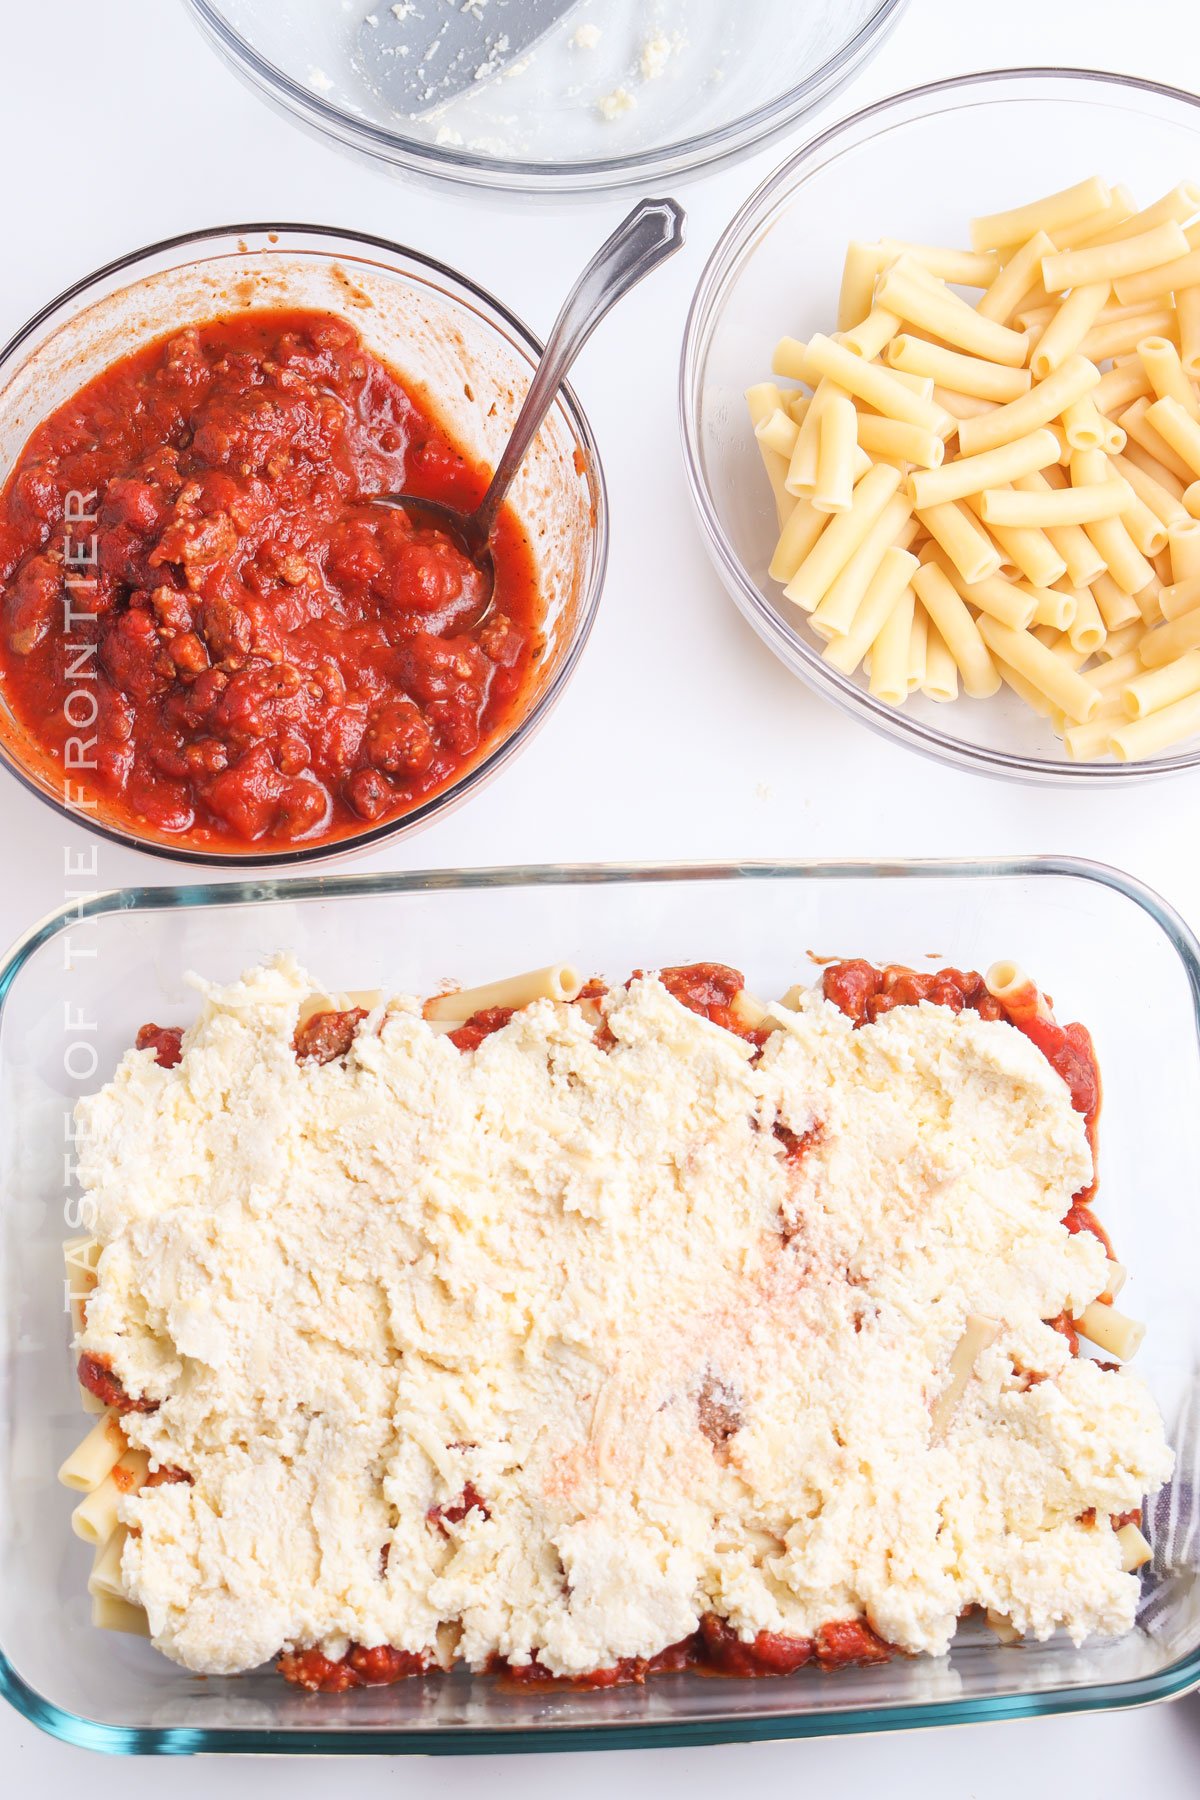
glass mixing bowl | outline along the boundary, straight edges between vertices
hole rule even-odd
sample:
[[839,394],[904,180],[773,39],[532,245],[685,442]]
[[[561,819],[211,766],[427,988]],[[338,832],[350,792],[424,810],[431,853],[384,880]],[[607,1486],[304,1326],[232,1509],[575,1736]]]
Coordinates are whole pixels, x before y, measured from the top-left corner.
[[[714,0],[579,0],[531,53],[418,118],[398,115],[368,82],[357,54],[358,36],[368,14],[393,30],[385,0],[187,0],[204,35],[237,73],[281,111],[344,148],[401,171],[458,184],[529,193],[601,191],[682,176],[735,158],[786,132],[851,78],[872,57],[901,11],[905,0],[756,0],[752,10]],[[414,30],[435,38],[444,0],[409,0]],[[491,0],[479,23],[484,43],[500,42],[508,0]]]
[[[0,482],[4,481],[34,427],[109,364],[144,344],[185,326],[253,307],[310,307],[342,315],[430,408],[470,458],[492,468],[508,436],[542,347],[518,318],[465,276],[389,241],[315,225],[225,226],[172,239],[132,253],[82,279],[31,319],[0,353]],[[345,855],[415,831],[474,793],[528,742],[565,688],[585,645],[599,603],[607,554],[608,508],[593,432],[571,389],[563,385],[509,493],[509,502],[527,531],[544,608],[545,647],[517,713],[487,739],[451,783],[403,815],[335,837],[284,846],[192,847],[148,825],[139,833],[101,809],[81,814],[92,830],[129,847],[192,864],[289,867]],[[46,757],[11,712],[0,690],[0,763],[59,812],[66,812],[63,769]]]
[[744,390],[769,375],[772,347],[784,333],[804,339],[833,321],[847,239],[888,236],[925,243],[965,244],[969,216],[998,210],[1098,172],[1128,185],[1143,205],[1200,169],[1200,99],[1148,82],[1089,70],[998,71],[937,83],[881,101],[822,133],[767,178],[731,221],[704,270],[689,315],[681,360],[680,402],[685,464],[708,549],[727,591],[766,643],[811,688],[890,738],[955,766],[1028,781],[1095,785],[1138,781],[1200,764],[1200,738],[1142,763],[1072,763],[1045,721],[1008,692],[986,701],[962,699],[947,707],[914,694],[899,711],[869,695],[864,676],[845,677],[821,660],[817,641],[796,625],[766,569],[778,535],[773,504],[746,412]]

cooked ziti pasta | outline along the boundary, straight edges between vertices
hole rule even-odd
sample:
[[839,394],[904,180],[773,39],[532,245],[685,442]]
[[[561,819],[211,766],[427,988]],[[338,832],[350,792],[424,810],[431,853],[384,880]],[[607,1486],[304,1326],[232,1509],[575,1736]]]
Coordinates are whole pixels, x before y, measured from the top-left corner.
[[969,223],[970,250],[900,241],[849,244],[833,332],[779,340],[769,379],[747,390],[752,424],[777,505],[779,535],[768,569],[789,608],[805,616],[826,664],[846,677],[862,669],[874,698],[900,707],[914,691],[940,703],[1012,692],[1045,717],[1073,761],[1154,757],[1200,731],[1200,182],[1183,181],[1140,211],[1128,191],[1095,178]]

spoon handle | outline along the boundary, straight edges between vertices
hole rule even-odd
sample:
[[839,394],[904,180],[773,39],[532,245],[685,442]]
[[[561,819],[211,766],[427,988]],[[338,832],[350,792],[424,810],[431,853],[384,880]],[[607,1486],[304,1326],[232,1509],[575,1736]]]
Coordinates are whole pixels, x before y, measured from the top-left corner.
[[683,245],[686,215],[674,198],[641,200],[596,253],[575,284],[556,319],[508,441],[486,493],[472,520],[473,531],[485,545],[508,489],[548,411],[570,366],[600,321],[627,291]]

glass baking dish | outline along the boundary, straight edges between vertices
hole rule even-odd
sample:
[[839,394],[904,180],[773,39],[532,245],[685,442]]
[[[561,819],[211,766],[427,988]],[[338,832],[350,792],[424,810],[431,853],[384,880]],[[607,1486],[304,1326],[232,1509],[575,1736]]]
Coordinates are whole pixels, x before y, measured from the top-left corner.
[[1131,1269],[1130,1309],[1150,1326],[1138,1363],[1171,1423],[1200,1356],[1199,1228],[1192,1173],[1200,1164],[1200,944],[1179,917],[1154,894],[1118,871],[1062,858],[984,862],[784,863],[523,868],[365,875],[109,892],[61,909],[25,934],[0,968],[0,1125],[5,1203],[0,1283],[0,1686],[23,1714],[67,1741],[112,1752],[467,1752],[667,1745],[852,1732],[1126,1706],[1177,1695],[1200,1683],[1200,1583],[1178,1580],[1150,1630],[1076,1650],[1065,1641],[1007,1648],[966,1624],[947,1660],[899,1659],[884,1667],[749,1682],[676,1675],[603,1692],[505,1693],[494,1681],[455,1675],[332,1696],[300,1694],[268,1670],[234,1679],[194,1677],[137,1640],[95,1634],[88,1623],[88,1550],[69,1533],[70,1499],[54,1473],[82,1427],[68,1349],[60,1243],[76,1226],[67,1120],[76,1097],[104,1080],[145,1019],[173,1024],[195,1016],[187,969],[225,980],[282,947],[294,952],[325,985],[428,992],[447,976],[470,983],[564,957],[621,977],[632,967],[713,957],[742,966],[752,989],[768,996],[817,973],[806,955],[852,954],[926,967],[1016,958],[1053,994],[1060,1018],[1082,1018],[1093,1030],[1105,1079],[1100,1213]]

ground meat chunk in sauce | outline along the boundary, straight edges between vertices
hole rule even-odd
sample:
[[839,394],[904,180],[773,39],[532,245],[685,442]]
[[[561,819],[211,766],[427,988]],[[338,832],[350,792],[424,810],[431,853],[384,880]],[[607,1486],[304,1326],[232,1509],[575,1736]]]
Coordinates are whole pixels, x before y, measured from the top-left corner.
[[331,1062],[347,1053],[353,1041],[360,1023],[369,1015],[363,1007],[343,1011],[331,1010],[314,1013],[295,1029],[294,1050],[299,1061],[312,1060],[322,1064]]

